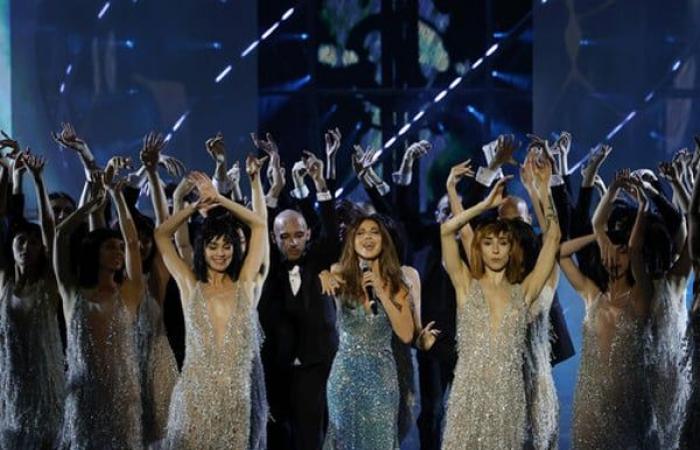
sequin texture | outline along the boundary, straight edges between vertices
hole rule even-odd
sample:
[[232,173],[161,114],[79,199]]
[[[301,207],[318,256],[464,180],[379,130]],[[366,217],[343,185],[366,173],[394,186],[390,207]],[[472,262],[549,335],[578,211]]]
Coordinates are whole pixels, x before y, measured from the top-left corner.
[[583,331],[583,347],[574,400],[573,449],[615,449],[644,448],[649,428],[651,413],[648,391],[645,375],[644,354],[644,329],[647,322],[633,314],[631,302],[623,308],[618,317],[608,353],[604,352],[597,332],[603,304],[609,302],[608,295],[601,293],[587,308]]
[[7,283],[0,297],[0,429],[0,449],[37,449],[50,447],[58,434],[61,421],[65,391],[63,356],[57,318],[58,293],[55,286],[48,286],[43,280],[30,286],[25,286],[21,293],[16,294],[12,283]]
[[162,309],[155,299],[147,291],[139,308],[136,332],[142,400],[143,418],[143,431],[145,443],[154,442],[164,437],[172,391],[177,380],[178,372],[175,358],[169,343],[163,320]]
[[142,448],[141,413],[140,392],[134,340],[134,319],[118,294],[104,303],[97,304],[89,301],[80,293],[73,293],[76,297],[67,332],[67,353],[68,365],[67,394],[62,435],[62,448],[117,450]]
[[398,450],[398,425],[399,391],[396,365],[391,344],[393,331],[387,315],[383,308],[379,305],[377,316],[367,312],[361,305],[354,308],[341,301],[339,320],[340,341],[339,348],[333,363],[327,386],[329,424],[324,449],[347,450]]
[[239,281],[234,292],[220,294],[228,296],[235,306],[227,325],[221,347],[216,341],[206,302],[201,290],[201,285],[197,283],[191,300],[185,305],[186,345],[187,351],[181,375],[172,394],[167,431],[164,448],[173,449],[236,449],[258,448],[264,444],[264,439],[253,438],[259,431],[251,430],[251,415],[260,412],[252,410],[263,406],[254,406],[251,402],[251,395],[257,392],[251,384],[251,373],[255,367],[254,360],[258,360],[261,341],[259,322],[252,298],[253,287]]
[[520,285],[512,285],[509,300],[497,330],[491,330],[490,310],[479,282],[472,280],[463,305],[457,307],[457,343],[458,357],[453,384],[448,400],[443,445],[445,450],[468,449],[518,449],[523,447],[525,441],[526,421],[526,403],[523,370],[527,321],[525,303]]

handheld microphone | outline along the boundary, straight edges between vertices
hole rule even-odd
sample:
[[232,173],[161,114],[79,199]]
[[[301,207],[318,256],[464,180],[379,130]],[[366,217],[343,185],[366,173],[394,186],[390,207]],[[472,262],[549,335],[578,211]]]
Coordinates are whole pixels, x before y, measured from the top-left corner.
[[[375,295],[374,289],[371,285],[366,288],[366,292],[369,300],[371,310],[374,315],[378,315],[377,299]],[[358,263],[363,274],[367,272],[371,271],[370,262],[361,258]]]

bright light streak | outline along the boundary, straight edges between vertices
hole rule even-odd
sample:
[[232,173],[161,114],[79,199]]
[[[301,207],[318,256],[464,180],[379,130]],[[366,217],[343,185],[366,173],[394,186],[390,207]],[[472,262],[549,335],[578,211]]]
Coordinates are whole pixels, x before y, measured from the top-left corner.
[[232,66],[230,65],[229,65],[224,69],[221,71],[217,77],[216,76],[215,82],[218,83],[225,77],[226,77],[231,70],[232,70]]
[[390,140],[385,143],[384,148],[385,149],[387,149],[396,142],[397,138],[396,136],[395,136],[390,139]]
[[281,21],[285,21],[286,20],[293,15],[294,11],[295,11],[294,8],[291,8],[285,12],[281,18]]
[[419,120],[425,115],[425,111],[424,110],[420,110],[413,118],[412,121],[415,122]]
[[257,40],[253,42],[241,53],[240,57],[243,58],[246,56],[255,49],[258,45],[260,41],[258,40]]
[[281,22],[277,22],[271,26],[268,30],[264,32],[260,39],[261,40],[263,40],[270,36],[279,26]]
[[450,83],[449,88],[449,89],[453,89],[462,82],[463,78],[462,77],[458,77]]
[[176,132],[180,127],[185,120],[189,113],[189,111],[186,112],[181,115],[181,116],[173,126],[172,129],[173,132]]
[[404,134],[410,129],[411,125],[411,123],[407,123],[399,130],[398,135],[398,136],[402,136]]
[[444,90],[437,94],[433,101],[436,103],[440,101],[446,96],[448,92],[447,90]]
[[102,19],[110,7],[110,3],[109,1],[105,3],[100,11],[97,16],[98,19]]
[[490,56],[498,49],[499,45],[498,43],[494,44],[489,48],[485,54],[486,57]]
[[480,58],[472,64],[471,69],[475,69],[483,63],[483,58]]

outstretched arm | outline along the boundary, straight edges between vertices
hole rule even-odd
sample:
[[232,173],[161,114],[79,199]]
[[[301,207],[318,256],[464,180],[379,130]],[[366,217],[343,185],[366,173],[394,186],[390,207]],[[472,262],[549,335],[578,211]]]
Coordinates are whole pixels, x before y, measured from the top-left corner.
[[163,136],[150,133],[144,137],[143,144],[140,154],[140,158],[145,169],[149,185],[149,191],[156,219],[156,225],[163,223],[169,216],[166,196],[159,176],[157,171],[161,152],[165,144]]
[[24,154],[25,163],[33,177],[34,181],[41,226],[43,243],[49,262],[52,257],[53,245],[55,230],[55,223],[52,209],[51,209],[43,178],[43,169],[45,165],[45,159],[34,155]]
[[[267,214],[267,207],[260,174],[265,158],[261,159],[257,159],[249,155],[246,161],[246,168],[250,181],[252,206],[253,212],[261,217],[267,226],[268,219]],[[262,264],[258,272],[258,282],[262,284],[267,277],[270,266],[270,256],[269,239],[263,239],[263,257]]]

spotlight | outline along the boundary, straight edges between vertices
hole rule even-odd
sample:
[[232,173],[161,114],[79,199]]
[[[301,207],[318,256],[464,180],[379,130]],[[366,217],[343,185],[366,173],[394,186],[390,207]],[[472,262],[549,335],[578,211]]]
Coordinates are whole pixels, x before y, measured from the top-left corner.
[[472,115],[481,123],[483,124],[485,121],[485,115],[474,107],[475,106],[469,105],[468,105],[466,109]]
[[678,61],[677,59],[672,67],[672,71],[674,72],[678,70],[681,66],[682,62],[680,59]]

